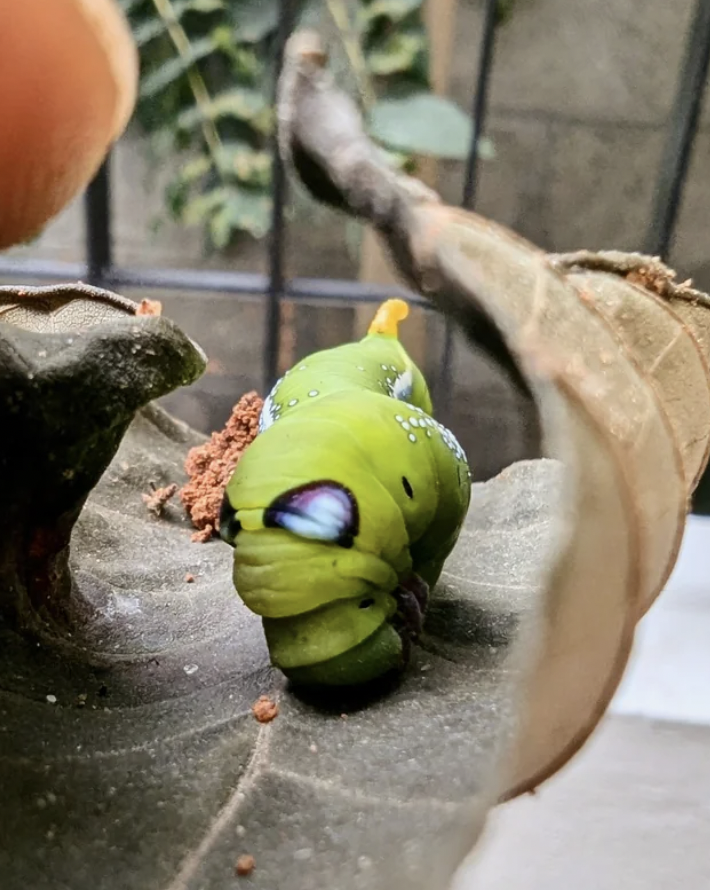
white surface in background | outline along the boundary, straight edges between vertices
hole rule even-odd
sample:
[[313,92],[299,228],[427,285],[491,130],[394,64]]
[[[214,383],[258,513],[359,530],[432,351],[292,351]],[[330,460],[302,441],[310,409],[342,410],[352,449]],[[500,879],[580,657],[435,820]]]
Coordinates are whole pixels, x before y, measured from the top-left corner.
[[682,548],[676,567],[664,591],[637,627],[634,651],[624,679],[610,707],[612,713],[710,725],[710,518],[691,516],[688,521]]
[[[710,517],[689,517],[678,563],[664,591],[637,628],[634,652],[623,681],[609,709],[610,716],[576,757],[533,797],[523,797],[493,811],[478,849],[460,870],[451,890],[605,890],[667,890],[680,886],[696,890],[710,888],[710,861],[703,838],[710,837],[710,804],[707,797],[707,760],[697,727],[710,725]],[[614,730],[614,717],[641,718],[622,732]],[[624,732],[630,733],[637,742],[623,745]]]

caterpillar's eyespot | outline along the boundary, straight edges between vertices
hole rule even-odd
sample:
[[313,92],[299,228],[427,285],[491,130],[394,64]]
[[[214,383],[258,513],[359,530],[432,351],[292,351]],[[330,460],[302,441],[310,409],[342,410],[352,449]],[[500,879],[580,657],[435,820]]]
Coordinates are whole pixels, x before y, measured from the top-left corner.
[[413,376],[411,370],[408,369],[397,376],[392,388],[392,396],[396,399],[402,401],[407,401],[411,398],[413,390]]
[[363,599],[359,604],[359,609],[365,609],[369,608],[375,604],[375,599],[371,598]]
[[409,481],[404,475],[402,481],[403,487],[406,494],[409,499],[413,499],[414,495],[413,490]]
[[348,489],[336,482],[328,480],[320,480],[290,490],[277,497],[264,512],[264,527],[281,528],[301,537],[335,543],[344,547],[352,547],[354,538],[359,532],[359,514],[355,497]]
[[235,546],[235,540],[238,533],[241,529],[241,525],[236,516],[236,512],[225,493],[220,511],[219,528],[220,538],[232,546]]

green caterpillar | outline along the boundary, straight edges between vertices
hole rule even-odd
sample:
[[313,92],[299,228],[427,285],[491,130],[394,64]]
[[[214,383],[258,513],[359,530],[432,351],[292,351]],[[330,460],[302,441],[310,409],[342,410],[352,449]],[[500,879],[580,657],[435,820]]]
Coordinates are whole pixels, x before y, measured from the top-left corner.
[[469,505],[471,478],[465,455],[452,433],[430,417],[432,406],[426,382],[398,340],[397,323],[408,315],[408,306],[403,300],[389,300],[382,305],[363,340],[311,355],[285,374],[264,401],[257,439],[247,448],[226,488],[220,521],[220,536],[234,547],[234,584],[245,604],[261,617],[272,662],[295,683],[310,685],[351,685],[363,683],[407,664],[412,639],[419,633],[428,598],[457,539]]

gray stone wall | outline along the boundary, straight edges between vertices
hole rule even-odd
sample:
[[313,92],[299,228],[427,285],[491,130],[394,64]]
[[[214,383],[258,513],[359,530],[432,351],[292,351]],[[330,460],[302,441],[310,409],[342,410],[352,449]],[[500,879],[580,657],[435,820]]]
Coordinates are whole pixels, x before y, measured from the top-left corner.
[[[640,249],[644,243],[669,112],[675,95],[677,77],[695,0],[647,0],[643,3],[600,0],[517,0],[510,21],[499,30],[491,87],[489,134],[497,145],[497,158],[483,166],[478,209],[552,251],[572,250],[578,247]],[[710,90],[708,92],[671,260],[684,275],[694,277],[700,287],[710,287],[707,265],[707,233],[700,220],[710,205],[708,146]],[[462,62],[480,25],[482,4],[476,0],[463,0],[451,94],[463,103],[472,89],[474,52],[467,72]],[[450,201],[457,196],[454,170],[444,191]]]
[[[644,242],[665,132],[694,0],[622,0],[517,0],[511,19],[499,30],[492,81],[488,132],[496,146],[496,159],[482,164],[477,209],[547,249],[561,251],[580,247],[640,249]],[[188,391],[172,395],[166,404],[205,432],[221,425],[242,391],[260,387],[264,313],[258,299],[192,294],[156,294],[168,313],[205,347],[212,359],[208,374]],[[162,215],[162,192],[171,170],[151,159],[139,134],[131,130],[116,149],[114,160],[115,250],[120,264],[265,270],[265,244],[244,241],[225,256],[207,256],[200,233],[163,220],[158,229],[153,223]],[[518,402],[489,363],[457,343],[453,410],[449,420],[467,449],[480,477],[528,453],[529,432]],[[289,228],[288,274],[356,278],[358,265],[353,225],[298,197],[298,218]],[[710,205],[710,145],[709,90],[670,263],[704,289],[710,289],[710,255],[706,219]],[[472,100],[483,0],[461,0],[450,93],[467,108]],[[295,355],[349,339],[354,317],[352,307],[299,306],[296,315]],[[14,250],[13,254],[80,261],[83,249],[81,202],[77,201],[33,244]],[[461,164],[444,164],[439,185],[446,199],[458,204],[464,175]],[[441,331],[435,322],[430,333],[429,377],[435,379],[440,362]]]

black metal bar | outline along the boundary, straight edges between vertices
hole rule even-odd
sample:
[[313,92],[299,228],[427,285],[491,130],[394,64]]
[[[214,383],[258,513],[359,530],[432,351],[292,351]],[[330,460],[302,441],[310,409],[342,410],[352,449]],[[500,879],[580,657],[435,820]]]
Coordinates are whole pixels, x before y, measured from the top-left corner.
[[88,272],[86,264],[61,261],[36,259],[22,259],[14,260],[6,256],[0,258],[0,278],[27,280],[35,280],[39,281],[56,279],[65,280],[88,280]]
[[[256,296],[269,294],[269,276],[258,273],[230,272],[191,269],[127,268],[112,266],[103,279],[103,286],[115,289],[186,291]],[[370,284],[346,279],[294,278],[284,285],[284,296],[297,301],[347,301],[355,303],[378,303],[397,295],[413,304],[436,311],[435,307],[423,297],[400,286]],[[0,278],[42,281],[63,280],[67,281],[88,280],[88,270],[85,264],[46,260],[15,260],[5,256],[0,262]]]
[[706,84],[710,57],[710,0],[697,0],[687,37],[684,57],[680,72],[676,95],[670,118],[664,150],[659,171],[651,221],[646,237],[645,252],[666,258],[669,250],[678,214],[701,110],[701,102]]
[[96,286],[104,286],[112,262],[110,172],[111,154],[108,154],[86,191],[85,200],[85,232],[88,282]]
[[[479,146],[484,127],[487,110],[491,71],[492,71],[497,19],[497,0],[486,0],[480,46],[472,113],[473,126],[472,135],[465,171],[462,199],[462,206],[467,209],[473,209],[477,196],[479,161]],[[445,324],[443,352],[438,401],[441,413],[448,419],[450,411],[452,392],[454,329],[454,323],[447,317]]]
[[472,210],[475,203],[478,183],[479,157],[479,146],[484,127],[487,110],[490,79],[492,69],[497,19],[497,0],[486,0],[483,26],[476,79],[476,85],[472,110],[473,130],[466,167],[462,201],[462,207]]
[[[272,176],[272,195],[273,205],[269,243],[269,280],[267,296],[264,359],[264,392],[270,391],[278,376],[281,317],[281,299],[285,289],[285,214],[287,185],[285,168],[279,150],[276,128],[273,139]],[[283,64],[285,46],[292,29],[293,0],[281,0],[277,38],[274,83],[274,107],[276,107],[277,90]]]

